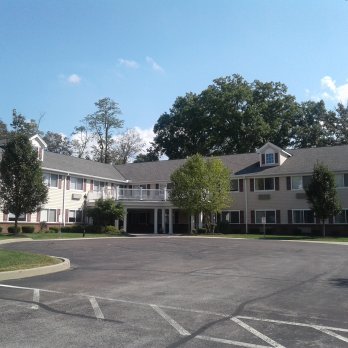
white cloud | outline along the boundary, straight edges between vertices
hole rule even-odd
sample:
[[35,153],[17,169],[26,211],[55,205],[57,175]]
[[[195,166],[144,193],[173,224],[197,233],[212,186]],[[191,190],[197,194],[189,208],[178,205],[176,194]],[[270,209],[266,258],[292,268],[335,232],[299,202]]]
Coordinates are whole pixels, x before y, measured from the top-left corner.
[[151,66],[152,70],[153,70],[160,73],[164,73],[164,69],[152,58],[148,56],[146,58],[146,62]]
[[121,58],[119,59],[118,60],[119,64],[131,69],[137,69],[139,68],[139,64],[135,61],[133,60],[129,60]]
[[341,85],[337,85],[336,81],[331,77],[329,76],[324,76],[321,80],[321,86],[324,91],[321,94],[321,98],[325,99],[323,100],[328,100],[341,103],[346,104],[348,103],[348,82]]
[[139,134],[145,145],[143,149],[142,153],[146,153],[146,149],[150,147],[150,143],[153,142],[154,137],[155,135],[152,128],[146,129],[141,129],[141,128],[136,126],[134,128]]
[[71,74],[71,75],[67,77],[67,81],[69,84],[76,85],[80,84],[81,80],[81,77],[76,74]]

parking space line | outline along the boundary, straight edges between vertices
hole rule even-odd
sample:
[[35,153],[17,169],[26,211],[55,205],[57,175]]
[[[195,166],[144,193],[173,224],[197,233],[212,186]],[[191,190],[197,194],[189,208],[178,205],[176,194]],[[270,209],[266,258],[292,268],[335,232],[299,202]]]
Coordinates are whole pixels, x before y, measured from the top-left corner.
[[235,317],[232,317],[231,320],[232,321],[236,323],[242,327],[246,330],[253,334],[264,341],[272,346],[272,347],[277,348],[285,348],[285,347],[276,342],[267,336],[258,331],[247,324],[243,322],[239,319]]
[[270,348],[270,346],[258,345],[247,343],[236,341],[218,338],[206,336],[199,335],[194,337],[196,338],[207,341],[222,343],[227,344],[248,348]]
[[104,316],[97,302],[95,297],[92,296],[88,297],[88,298],[91,304],[97,319],[104,319]]
[[179,324],[173,319],[168,315],[160,308],[156,305],[151,304],[150,306],[163,318],[174,328],[175,328],[180,335],[185,336],[190,336],[190,333]]
[[[5,284],[0,284],[0,287],[11,288],[17,289],[30,290],[34,290],[35,288],[26,287],[16,286],[9,285]],[[63,292],[52,290],[40,289],[36,289],[42,292],[57,293],[61,293]]]
[[331,331],[331,330],[321,328],[313,326],[316,329],[326,334],[334,337],[345,342],[348,342],[348,338],[340,335],[336,333]]
[[[40,290],[38,289],[34,289],[33,292],[33,302],[38,303],[39,303],[40,299]],[[38,304],[33,304],[31,307],[31,309],[35,309],[35,310],[39,309],[39,308]]]

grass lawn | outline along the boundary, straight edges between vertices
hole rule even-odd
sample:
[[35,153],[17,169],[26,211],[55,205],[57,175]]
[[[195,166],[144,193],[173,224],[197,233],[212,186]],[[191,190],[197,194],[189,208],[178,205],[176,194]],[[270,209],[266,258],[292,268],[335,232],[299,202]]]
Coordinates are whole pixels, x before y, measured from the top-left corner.
[[0,250],[0,272],[5,271],[12,271],[20,269],[25,269],[44,266],[56,264],[61,262],[61,261],[51,257],[44,255],[34,254],[26,252],[21,252],[4,250]]
[[[61,239],[67,238],[71,239],[76,238],[82,238],[84,234],[80,233],[75,233],[63,232],[61,233],[50,232],[46,233],[39,233],[25,234],[21,233],[21,234],[17,236],[11,235],[0,235],[0,240],[9,239],[11,239],[30,238],[34,240],[49,239],[58,239],[63,238]],[[106,234],[100,233],[86,233],[84,238],[91,238],[110,237],[114,237],[115,235]]]
[[304,240],[314,241],[337,242],[348,242],[348,237],[319,237],[311,236],[277,235],[268,235],[264,236],[259,234],[204,234],[206,235],[201,235],[199,236],[206,237],[204,236],[215,237],[238,238],[256,239],[275,240]]

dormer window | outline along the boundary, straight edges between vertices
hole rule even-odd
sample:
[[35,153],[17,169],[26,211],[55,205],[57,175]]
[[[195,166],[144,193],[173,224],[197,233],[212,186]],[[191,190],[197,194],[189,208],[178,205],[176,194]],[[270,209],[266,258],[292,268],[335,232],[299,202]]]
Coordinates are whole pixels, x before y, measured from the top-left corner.
[[282,163],[284,163],[287,158],[291,157],[291,154],[283,150],[277,146],[269,142],[263,146],[259,149],[257,151],[260,157],[260,162],[259,162],[261,167],[274,166],[282,165]]
[[274,153],[266,153],[266,158],[265,156],[266,162],[266,164],[274,164],[275,162]]

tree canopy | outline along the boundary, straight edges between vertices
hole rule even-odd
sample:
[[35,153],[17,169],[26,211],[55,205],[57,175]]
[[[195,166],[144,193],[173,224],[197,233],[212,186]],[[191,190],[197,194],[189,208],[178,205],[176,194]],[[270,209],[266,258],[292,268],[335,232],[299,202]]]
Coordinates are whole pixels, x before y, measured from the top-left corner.
[[196,154],[186,160],[184,164],[172,173],[171,177],[172,189],[170,195],[170,199],[174,205],[186,211],[190,214],[194,214],[203,213],[209,226],[211,222],[211,214],[220,212],[223,208],[227,207],[231,204],[230,187],[230,172],[219,159],[205,159],[200,155]]
[[22,214],[33,213],[43,204],[47,201],[48,188],[44,185],[40,162],[37,157],[37,153],[33,148],[27,136],[22,134],[14,134],[5,147],[0,166],[0,200],[4,211],[13,213],[15,217],[15,227],[16,232],[18,219]]
[[329,170],[327,166],[321,163],[317,163],[314,167],[311,182],[305,190],[309,204],[314,212],[316,217],[322,220],[322,226],[323,228],[322,233],[325,238],[325,220],[338,214],[341,209],[340,204],[337,193],[334,174]]

